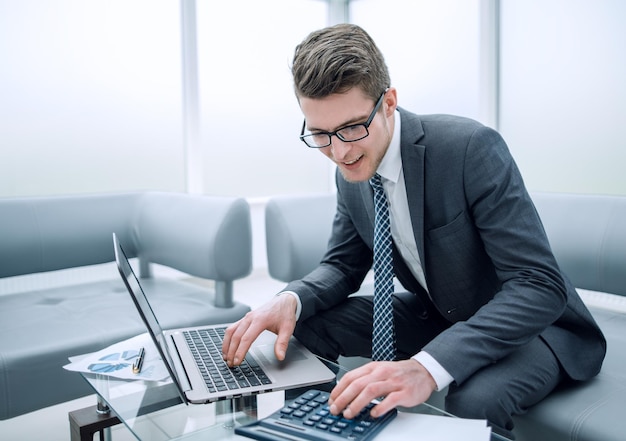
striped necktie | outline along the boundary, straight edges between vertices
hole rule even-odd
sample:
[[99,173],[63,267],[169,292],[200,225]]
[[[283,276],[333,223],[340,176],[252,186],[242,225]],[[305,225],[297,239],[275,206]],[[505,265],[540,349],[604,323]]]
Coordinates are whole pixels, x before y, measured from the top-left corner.
[[380,175],[376,174],[369,180],[374,192],[375,217],[374,236],[374,280],[375,288],[373,314],[373,331],[372,360],[395,360],[395,342],[393,318],[393,302],[392,297],[394,289],[393,280],[393,267],[392,242],[390,226],[389,211],[386,195],[383,189]]

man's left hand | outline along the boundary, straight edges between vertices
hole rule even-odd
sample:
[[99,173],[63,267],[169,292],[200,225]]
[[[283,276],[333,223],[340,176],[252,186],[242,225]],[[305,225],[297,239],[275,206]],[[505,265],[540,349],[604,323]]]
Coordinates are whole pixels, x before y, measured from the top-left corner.
[[411,359],[400,361],[392,361],[372,362],[351,371],[344,375],[330,394],[329,404],[331,413],[337,415],[342,412],[344,416],[349,419],[353,418],[367,405],[373,400],[381,397],[385,398],[370,411],[372,417],[378,417],[398,406],[411,407],[422,403],[427,400],[436,388],[436,383],[428,371],[416,360]]

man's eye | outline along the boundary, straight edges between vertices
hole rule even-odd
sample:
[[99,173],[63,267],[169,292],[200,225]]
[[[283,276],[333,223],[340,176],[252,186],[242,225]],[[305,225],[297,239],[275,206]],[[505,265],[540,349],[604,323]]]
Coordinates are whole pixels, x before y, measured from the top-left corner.
[[325,133],[313,133],[311,136],[311,137],[314,141],[318,143],[322,143],[327,142],[328,138],[328,135]]
[[350,134],[359,133],[362,131],[363,127],[362,125],[353,125],[341,129],[340,132],[343,134]]
[[360,139],[367,136],[367,131],[366,127],[362,124],[358,124],[343,128],[337,132],[343,139],[348,141]]

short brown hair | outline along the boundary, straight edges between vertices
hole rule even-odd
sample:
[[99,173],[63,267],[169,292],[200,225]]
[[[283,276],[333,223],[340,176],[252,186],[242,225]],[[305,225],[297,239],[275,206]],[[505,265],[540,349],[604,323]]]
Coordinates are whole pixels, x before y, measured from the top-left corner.
[[313,32],[296,47],[291,70],[293,75],[295,92],[298,97],[317,98],[322,98],[335,93],[343,93],[356,86],[360,87],[364,92],[374,100],[378,99],[381,93],[390,86],[390,79],[387,67],[382,54],[370,36],[361,27],[350,24],[340,24]]

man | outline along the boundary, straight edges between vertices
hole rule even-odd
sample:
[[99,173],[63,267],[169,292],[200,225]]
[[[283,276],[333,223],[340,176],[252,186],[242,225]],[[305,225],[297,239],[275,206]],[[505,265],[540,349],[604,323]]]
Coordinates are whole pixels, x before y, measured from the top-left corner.
[[227,329],[223,350],[229,364],[238,365],[254,340],[264,328],[277,334],[275,355],[282,360],[291,334],[320,356],[334,360],[339,356],[372,356],[373,297],[354,296],[374,260],[375,206],[371,178],[381,176],[393,241],[393,272],[407,292],[397,291],[393,297],[392,361],[373,361],[348,373],[340,380],[330,395],[331,411],[351,418],[375,397],[385,397],[371,412],[376,417],[396,406],[414,406],[426,400],[435,391],[449,386],[445,409],[459,417],[486,418],[497,432],[512,437],[512,417],[541,400],[561,382],[568,380],[586,380],[599,372],[606,348],[604,337],[568,279],[560,272],[535,209],[504,141],[496,132],[469,119],[442,115],[418,116],[397,106],[397,91],[392,87],[382,54],[366,32],[357,26],[342,24],[312,33],[296,48],[292,69],[296,94],[305,119],[301,138],[309,147],[317,148],[337,165],[337,211],[328,250],[317,268],[303,279],[289,284],[283,292]]

